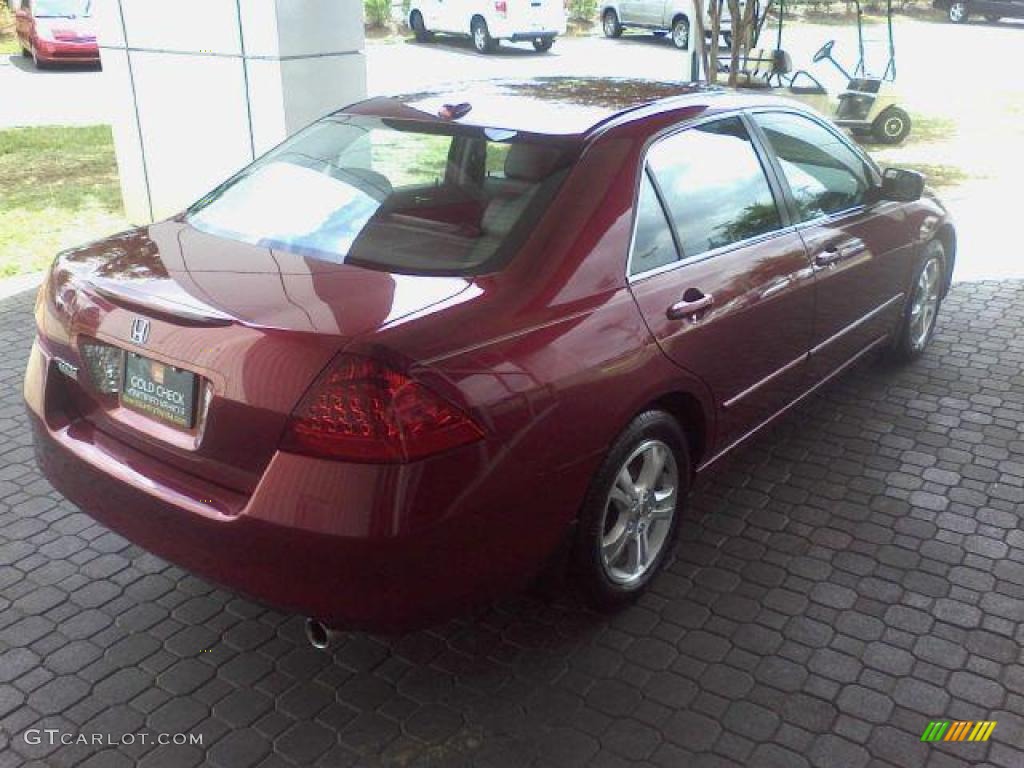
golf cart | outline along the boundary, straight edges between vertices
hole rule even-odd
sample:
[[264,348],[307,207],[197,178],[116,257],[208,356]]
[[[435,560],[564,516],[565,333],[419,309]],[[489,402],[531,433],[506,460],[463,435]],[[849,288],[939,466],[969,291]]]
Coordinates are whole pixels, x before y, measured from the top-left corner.
[[[812,56],[813,63],[830,62],[848,81],[845,90],[833,101],[822,82],[807,70],[792,71],[792,61],[782,47],[782,36],[785,0],[780,0],[776,47],[772,50],[752,47],[737,73],[737,83],[740,87],[757,88],[771,88],[780,94],[794,97],[832,117],[835,122],[857,136],[871,136],[881,143],[897,144],[903,141],[911,131],[911,117],[900,106],[894,83],[896,75],[895,51],[892,21],[892,0],[887,0],[887,56],[881,74],[868,70],[861,4],[858,0],[852,0],[856,7],[859,57],[851,72],[833,57],[834,39],[827,42]],[[764,21],[763,17],[755,28],[755,40],[759,37]]]

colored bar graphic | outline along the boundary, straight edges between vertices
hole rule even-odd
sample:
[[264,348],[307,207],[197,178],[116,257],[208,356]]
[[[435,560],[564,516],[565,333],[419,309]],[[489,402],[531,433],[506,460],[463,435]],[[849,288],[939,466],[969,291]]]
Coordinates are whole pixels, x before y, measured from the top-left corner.
[[921,742],[936,742],[940,741],[955,742],[969,741],[978,742],[988,741],[997,723],[996,721],[933,721],[928,724],[921,738]]

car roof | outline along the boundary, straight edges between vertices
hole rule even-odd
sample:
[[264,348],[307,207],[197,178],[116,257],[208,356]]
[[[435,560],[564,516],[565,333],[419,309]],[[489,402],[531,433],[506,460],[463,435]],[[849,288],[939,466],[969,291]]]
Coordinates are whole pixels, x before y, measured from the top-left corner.
[[638,119],[659,112],[684,108],[700,108],[716,111],[764,105],[793,105],[791,101],[752,91],[744,92],[701,84],[608,77],[544,77],[540,78],[473,81],[393,96],[373,98],[344,108],[344,113],[440,122],[447,120],[439,115],[444,106],[468,104],[471,108],[465,115],[453,121],[461,125],[560,136],[586,136],[611,123]]

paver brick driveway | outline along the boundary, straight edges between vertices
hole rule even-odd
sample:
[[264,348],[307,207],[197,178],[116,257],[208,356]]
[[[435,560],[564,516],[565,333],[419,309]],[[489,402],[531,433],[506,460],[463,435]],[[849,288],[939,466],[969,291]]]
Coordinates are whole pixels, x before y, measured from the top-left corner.
[[[0,765],[190,766],[355,765],[719,765],[808,766],[1024,765],[1024,530],[1024,283],[957,285],[945,306],[934,345],[921,362],[902,370],[868,363],[825,390],[738,454],[699,487],[674,563],[639,604],[613,617],[595,616],[568,598],[523,597],[468,619],[402,638],[347,637],[329,656],[306,646],[298,617],[283,616],[205,583],[141,551],[94,523],[52,491],[34,467],[20,399],[21,376],[32,333],[29,295],[0,305]],[[202,747],[134,743],[115,747],[30,745],[23,738],[28,728],[121,735],[187,732],[203,735]],[[998,721],[990,742],[925,745],[919,737],[930,719]]]

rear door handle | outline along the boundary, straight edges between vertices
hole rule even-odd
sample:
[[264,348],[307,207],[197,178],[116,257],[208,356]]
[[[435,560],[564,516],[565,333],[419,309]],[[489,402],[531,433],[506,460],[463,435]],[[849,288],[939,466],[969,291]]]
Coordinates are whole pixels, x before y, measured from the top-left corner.
[[679,320],[687,317],[691,317],[701,311],[711,307],[714,302],[712,294],[703,294],[690,288],[683,296],[696,295],[696,298],[688,299],[684,298],[670,306],[665,313],[670,320]]

